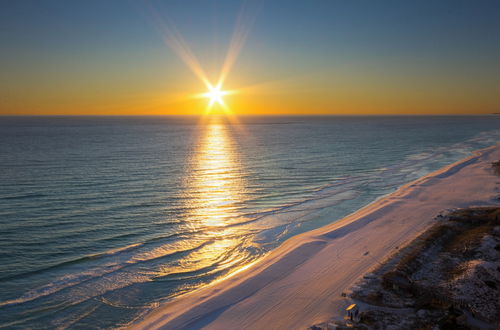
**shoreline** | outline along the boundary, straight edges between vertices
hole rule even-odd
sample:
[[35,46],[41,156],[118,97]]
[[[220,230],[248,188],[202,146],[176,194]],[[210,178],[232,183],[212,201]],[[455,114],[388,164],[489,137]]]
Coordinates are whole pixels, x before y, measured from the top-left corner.
[[326,321],[337,313],[343,313],[343,308],[347,301],[341,294],[353,286],[359,278],[389,258],[401,247],[410,242],[432,224],[434,217],[446,209],[473,206],[499,205],[499,201],[494,201],[490,196],[495,194],[495,185],[498,178],[489,170],[492,162],[500,159],[500,142],[488,148],[476,151],[470,156],[402,186],[394,192],[378,199],[353,213],[329,225],[292,237],[258,261],[239,270],[223,280],[170,301],[148,314],[140,321],[130,326],[134,329],[178,328],[303,328]]

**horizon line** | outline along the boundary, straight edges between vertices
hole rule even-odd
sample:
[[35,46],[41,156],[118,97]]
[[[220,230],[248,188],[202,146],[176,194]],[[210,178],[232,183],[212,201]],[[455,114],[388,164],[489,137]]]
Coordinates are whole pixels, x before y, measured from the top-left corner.
[[[458,113],[454,114],[445,113],[439,114],[421,114],[417,113],[405,114],[250,114],[232,115],[236,117],[423,117],[458,116],[485,116],[500,115],[497,111],[490,113],[484,113],[480,114],[466,113],[462,114]],[[225,115],[210,115],[178,114],[153,115],[129,114],[60,114],[0,114],[0,118],[5,117],[228,117]]]

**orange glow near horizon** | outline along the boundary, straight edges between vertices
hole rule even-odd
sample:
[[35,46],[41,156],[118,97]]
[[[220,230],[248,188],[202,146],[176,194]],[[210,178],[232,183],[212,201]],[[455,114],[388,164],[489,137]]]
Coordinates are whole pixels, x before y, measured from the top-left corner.
[[[248,39],[259,10],[259,2],[243,1],[232,26],[224,24],[224,31],[211,41],[209,25],[193,22],[199,30],[186,29],[187,22],[180,19],[154,1],[144,1],[147,23],[151,23],[158,33],[158,44],[167,46],[172,52],[158,52],[158,45],[127,42],[113,52],[106,46],[101,50],[90,47],[81,47],[88,53],[76,52],[74,47],[63,47],[51,56],[45,56],[44,48],[39,57],[6,55],[7,64],[12,62],[15,66],[6,65],[0,81],[0,116],[142,116],[227,116],[234,122],[236,116],[337,115],[341,116],[412,115],[469,115],[498,113],[500,108],[497,73],[486,65],[475,67],[480,61],[475,60],[468,65],[468,57],[458,66],[459,61],[441,61],[447,57],[413,59],[405,51],[397,56],[371,56],[379,52],[367,52],[366,56],[344,56],[361,53],[357,48],[340,51],[338,55],[321,44],[313,45],[323,39],[314,37],[302,48],[291,42],[278,42],[275,49],[267,49],[274,38],[265,37],[262,42]],[[176,26],[173,19],[177,19],[182,25]],[[267,31],[259,27],[256,32]],[[223,47],[218,43],[227,40]],[[231,9],[229,19],[234,17]]]
[[[243,6],[240,13],[237,18],[235,28],[228,47],[225,58],[218,76],[217,84],[211,83],[206,72],[190,47],[171,21],[166,18],[161,16],[154,8],[150,7],[150,9],[157,26],[162,33],[165,42],[208,90],[206,93],[193,95],[196,97],[204,97],[209,99],[208,106],[205,108],[204,115],[214,114],[233,114],[229,107],[224,101],[223,97],[229,94],[234,94],[235,91],[224,90],[222,87],[237,59],[239,54],[245,43],[254,19],[255,15],[248,15],[248,8]],[[215,107],[223,109],[221,113]]]

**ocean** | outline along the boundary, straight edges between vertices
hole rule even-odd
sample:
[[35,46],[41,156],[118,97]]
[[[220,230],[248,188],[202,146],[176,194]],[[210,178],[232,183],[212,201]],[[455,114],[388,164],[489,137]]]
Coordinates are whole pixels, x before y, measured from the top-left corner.
[[93,328],[117,328],[129,325],[164,302],[221,279],[257,260],[292,236],[332,223],[409,182],[500,141],[500,116],[351,117],[243,117],[235,119],[216,117],[203,120],[196,117],[0,117],[0,327],[14,329]]

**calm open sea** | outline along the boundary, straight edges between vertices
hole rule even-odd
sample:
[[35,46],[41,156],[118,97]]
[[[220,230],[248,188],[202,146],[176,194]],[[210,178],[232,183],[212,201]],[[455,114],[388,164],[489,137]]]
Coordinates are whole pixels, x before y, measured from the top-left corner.
[[406,183],[500,140],[500,116],[463,117],[242,117],[237,124],[217,117],[202,123],[198,118],[162,117],[0,117],[0,328],[104,328],[125,326],[168,299],[193,290],[222,277],[259,258],[291,236],[335,221]]

